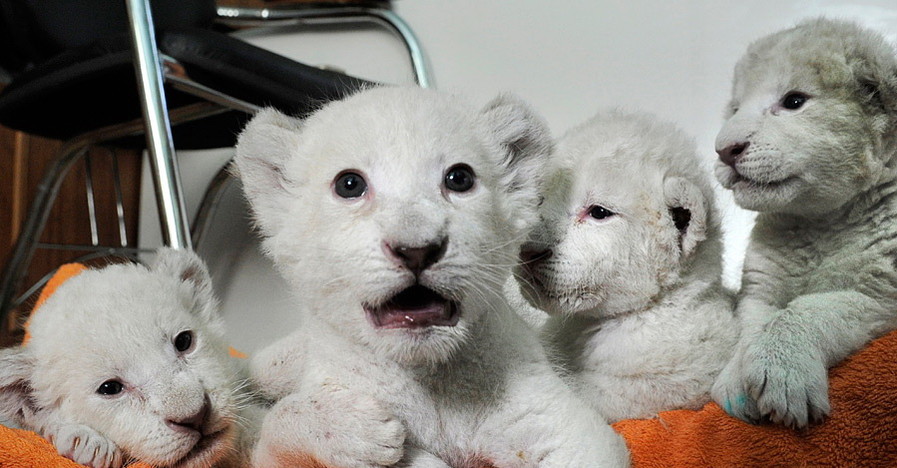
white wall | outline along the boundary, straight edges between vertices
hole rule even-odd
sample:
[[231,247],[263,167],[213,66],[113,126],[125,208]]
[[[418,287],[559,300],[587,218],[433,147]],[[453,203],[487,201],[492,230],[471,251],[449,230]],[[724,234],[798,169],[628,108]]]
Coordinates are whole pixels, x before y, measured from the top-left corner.
[[[897,2],[886,0],[851,2],[828,0],[685,1],[653,0],[607,1],[584,0],[548,1],[398,0],[394,10],[411,24],[427,51],[438,88],[463,94],[480,103],[500,92],[513,91],[540,109],[557,135],[608,105],[645,109],[673,121],[695,136],[708,164],[714,160],[713,139],[721,124],[721,111],[727,99],[733,65],[752,40],[804,18],[821,15],[850,17],[882,30],[892,38],[897,37]],[[234,332],[234,343],[250,350],[290,328],[290,303],[282,283],[254,250],[233,251],[225,234],[213,248],[216,276],[220,276],[226,315]],[[386,82],[411,82],[402,47],[386,33],[365,29],[333,33],[292,31],[287,34],[244,34],[252,42],[308,63],[333,65],[355,75]],[[727,283],[736,284],[751,216],[733,206],[727,194],[721,193],[728,230]],[[227,151],[216,155],[182,154],[189,196],[195,201],[213,169],[229,156]],[[142,231],[143,240],[151,245],[154,229],[149,221]],[[218,223],[225,232],[235,232],[233,216]],[[235,206],[239,197],[235,191],[230,203]]]

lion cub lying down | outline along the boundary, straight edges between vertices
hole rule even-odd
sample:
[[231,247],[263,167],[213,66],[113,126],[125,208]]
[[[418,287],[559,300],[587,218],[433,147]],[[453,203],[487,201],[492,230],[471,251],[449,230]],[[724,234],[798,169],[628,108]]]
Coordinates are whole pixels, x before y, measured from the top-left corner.
[[721,287],[721,248],[719,224],[709,174],[702,170],[693,142],[673,126],[648,116],[615,111],[600,114],[569,132],[560,140],[557,156],[561,168],[549,185],[541,211],[541,220],[522,249],[523,264],[517,269],[522,291],[533,305],[551,314],[542,331],[578,392],[609,420],[650,417],[660,411],[681,408],[698,408],[710,400],[709,392],[714,380],[726,361],[738,334],[731,299]]
[[728,119],[717,138],[717,177],[742,207],[759,212],[744,264],[743,287],[737,308],[743,329],[734,357],[721,374],[714,388],[714,399],[731,414],[749,421],[767,420],[803,428],[811,420],[819,420],[829,412],[827,370],[875,338],[897,327],[897,60],[894,48],[880,35],[848,22],[816,19],[756,41],[737,65]]
[[238,411],[243,399],[238,393],[237,374],[225,344],[208,273],[199,258],[188,252],[162,251],[149,269],[141,265],[114,265],[98,270],[87,270],[64,282],[32,316],[29,327],[31,339],[25,346],[0,350],[0,410],[4,416],[50,440],[63,456],[94,468],[118,467],[133,459],[159,467],[244,466],[249,443],[238,440]]
[[623,442],[602,419],[594,416],[553,371],[536,336],[503,299],[502,286],[516,260],[520,238],[536,217],[538,183],[552,142],[544,125],[522,102],[501,96],[479,112],[450,96],[415,88],[376,88],[333,102],[302,122],[267,109],[253,119],[239,138],[236,163],[268,251],[302,303],[303,328],[265,349],[253,361],[253,375],[264,394],[277,401],[264,422],[254,462],[264,467],[301,465],[313,459],[333,467],[415,466],[420,467],[586,467],[625,466],[629,459]]

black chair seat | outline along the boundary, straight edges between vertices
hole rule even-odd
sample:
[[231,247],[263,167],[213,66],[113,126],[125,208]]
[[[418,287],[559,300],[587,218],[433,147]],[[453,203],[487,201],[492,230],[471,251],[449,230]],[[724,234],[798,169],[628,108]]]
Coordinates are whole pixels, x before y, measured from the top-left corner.
[[[107,37],[90,45],[66,51],[17,76],[0,94],[0,124],[29,133],[51,138],[66,140],[95,129],[141,118],[129,37]],[[199,29],[157,31],[157,41],[160,52],[177,60],[192,80],[239,99],[261,106],[273,106],[288,114],[301,116],[309,113],[322,103],[337,99],[372,83],[339,73],[311,67],[220,33]],[[237,110],[173,127],[175,147],[182,149],[198,149],[233,146],[237,135],[250,116]],[[203,100],[166,86],[169,109]],[[120,146],[143,147],[143,137],[114,142]]]

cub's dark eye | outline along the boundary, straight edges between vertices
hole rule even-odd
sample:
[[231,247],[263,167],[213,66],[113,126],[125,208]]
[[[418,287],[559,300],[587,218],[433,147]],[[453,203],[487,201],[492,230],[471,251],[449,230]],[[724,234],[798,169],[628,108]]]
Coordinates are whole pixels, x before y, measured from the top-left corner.
[[595,205],[590,208],[588,213],[591,217],[595,219],[600,220],[611,217],[615,215],[615,213],[601,206]]
[[472,168],[465,164],[458,164],[450,168],[445,175],[444,184],[447,189],[456,192],[465,192],[469,190],[474,186],[475,178]]
[[790,92],[783,97],[781,104],[785,109],[796,110],[802,107],[810,97],[800,92]]
[[180,333],[176,336],[173,342],[174,346],[177,351],[182,353],[188,351],[192,347],[193,343],[193,332],[188,330]]
[[119,394],[123,390],[124,386],[120,381],[114,380],[109,380],[102,383],[98,388],[96,392],[99,394],[108,396],[113,395]]
[[343,198],[350,199],[361,197],[366,193],[367,184],[364,178],[356,172],[345,172],[339,175],[338,175],[334,182],[334,190],[337,195]]

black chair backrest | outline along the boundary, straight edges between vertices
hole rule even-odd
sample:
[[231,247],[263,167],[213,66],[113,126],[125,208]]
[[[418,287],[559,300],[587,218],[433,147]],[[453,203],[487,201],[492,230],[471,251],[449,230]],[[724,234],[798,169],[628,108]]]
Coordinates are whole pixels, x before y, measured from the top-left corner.
[[[67,49],[88,45],[101,38],[124,34],[129,30],[125,0],[0,0],[0,67],[13,74],[21,71],[33,63],[38,63]],[[202,28],[210,27],[216,15],[215,0],[150,0],[155,27],[165,29],[175,29],[195,27]]]

